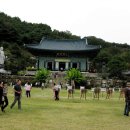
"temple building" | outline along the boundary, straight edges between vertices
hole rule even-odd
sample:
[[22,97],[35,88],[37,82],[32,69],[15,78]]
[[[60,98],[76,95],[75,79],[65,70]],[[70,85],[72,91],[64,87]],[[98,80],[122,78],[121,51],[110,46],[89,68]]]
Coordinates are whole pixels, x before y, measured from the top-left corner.
[[87,39],[71,40],[51,40],[45,39],[43,38],[39,44],[30,44],[26,45],[26,46],[33,55],[36,56],[37,60],[37,65],[36,65],[38,69],[42,68],[46,68],[53,71],[58,71],[63,70],[61,71],[67,70],[71,68],[76,68],[80,70],[81,71],[88,71],[90,66],[90,61],[96,56],[100,49],[100,46],[90,45],[88,45]]

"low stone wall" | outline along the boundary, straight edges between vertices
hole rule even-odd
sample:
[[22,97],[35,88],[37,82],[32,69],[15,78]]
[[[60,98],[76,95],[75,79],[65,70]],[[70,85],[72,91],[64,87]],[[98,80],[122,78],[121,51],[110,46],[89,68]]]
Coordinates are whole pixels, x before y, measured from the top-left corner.
[[8,83],[12,83],[16,82],[17,79],[20,79],[24,84],[26,81],[30,81],[34,80],[34,76],[22,76],[14,75],[0,74],[0,80]]

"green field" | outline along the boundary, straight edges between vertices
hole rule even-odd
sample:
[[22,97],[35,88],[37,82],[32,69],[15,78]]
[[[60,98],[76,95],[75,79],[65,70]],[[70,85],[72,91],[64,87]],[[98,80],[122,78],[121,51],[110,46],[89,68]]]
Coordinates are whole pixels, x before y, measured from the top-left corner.
[[32,97],[28,100],[25,95],[25,91],[23,89],[22,104],[22,110],[18,110],[17,107],[17,103],[13,109],[10,109],[9,107],[13,100],[13,93],[12,89],[9,90],[9,94],[8,95],[9,99],[9,103],[10,103],[5,113],[0,112],[0,130],[130,130],[130,117],[125,117],[123,114],[124,107],[124,103],[123,99],[119,100],[119,93],[115,92],[111,100],[105,99],[105,95],[98,100],[92,98],[92,93],[89,91],[87,95],[87,100],[85,101],[84,99],[80,100],[79,97],[79,90],[75,91],[74,99],[67,99],[67,94],[66,90],[62,90],[60,94],[60,101],[54,101],[53,98],[53,93],[51,89],[46,89],[42,90],[39,88],[33,88],[31,93]]

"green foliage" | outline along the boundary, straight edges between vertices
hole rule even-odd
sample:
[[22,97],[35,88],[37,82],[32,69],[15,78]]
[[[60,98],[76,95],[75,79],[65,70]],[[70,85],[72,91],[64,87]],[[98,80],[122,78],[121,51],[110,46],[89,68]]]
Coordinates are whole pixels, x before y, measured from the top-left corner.
[[88,44],[93,45],[101,45],[104,49],[104,47],[108,47],[111,46],[111,43],[104,41],[103,39],[97,38],[94,36],[89,36],[87,37],[88,43]]
[[36,80],[40,81],[42,84],[42,82],[45,83],[50,76],[50,71],[44,68],[44,69],[39,70],[37,71],[35,76]]
[[34,23],[28,23],[24,21],[23,22],[17,17],[13,17],[13,18],[3,13],[0,13],[0,41],[15,42],[17,42],[20,46],[20,44],[24,45],[23,44],[35,43],[39,43],[39,42],[41,39],[43,37],[51,39],[80,39],[80,37],[75,35],[72,35],[72,33],[68,31],[61,31],[61,32],[57,30],[52,31],[50,26],[49,26],[46,24],[41,24],[43,23],[38,24]]
[[31,54],[22,47],[15,43],[9,44],[11,43],[6,42],[2,42],[2,47],[3,45],[6,57],[5,64],[5,69],[7,70],[11,70],[12,72],[12,74],[17,74],[17,72],[21,70],[25,70],[27,66],[34,66],[36,62],[36,60],[31,58],[32,56],[33,58],[32,54]]
[[127,65],[127,69],[130,70],[130,51],[128,50],[124,50],[123,53],[120,54],[120,57],[125,60],[125,61]]
[[109,75],[109,76],[114,77],[123,78],[122,75],[122,71],[126,69],[126,62],[124,61],[125,60],[120,57],[114,56],[116,57],[114,57],[109,61],[108,65],[109,71],[108,69]]
[[[73,35],[70,31],[62,31],[54,30],[52,31],[51,27],[49,25],[40,23],[41,24],[32,23],[28,23],[24,21],[22,21],[17,17],[11,17],[1,12],[0,13],[0,46],[3,46],[7,58],[5,62],[5,69],[10,70],[15,74],[19,71],[24,69],[29,66],[35,66],[36,61],[37,60],[30,58],[34,56],[28,52],[23,46],[25,44],[35,43],[39,43],[39,42],[43,36],[44,37],[50,39],[80,39],[80,36]],[[126,44],[127,43],[123,44],[113,43],[107,42],[99,38],[97,38],[93,36],[89,36],[88,38],[87,36],[88,44],[91,45],[101,45],[102,49],[96,58],[95,58],[94,62],[99,64],[97,68],[98,71],[101,65],[100,63],[105,62],[106,66],[113,56],[117,56],[121,57],[126,60],[128,70],[129,68],[130,70],[130,59],[129,54],[130,56],[130,49],[129,51],[130,46]]]
[[110,55],[111,55],[112,57],[120,54],[125,50],[123,48],[115,47],[116,46],[112,47],[106,48],[103,50],[105,51]]
[[119,55],[123,58],[121,59],[125,59],[125,61],[130,63],[130,51],[126,50],[124,51],[122,51],[124,52]]
[[120,60],[123,61],[120,59],[125,59],[126,65],[127,63],[127,67],[129,70],[130,66],[130,59],[129,54],[130,56],[130,50],[125,48],[113,47],[110,47],[106,48],[102,48],[98,54],[95,58],[93,62],[96,64],[96,67],[98,71],[99,72],[103,71],[101,70],[104,64],[107,68],[108,62],[110,62],[113,58],[114,57],[120,57],[119,61]]
[[53,30],[51,34],[51,38],[56,39],[80,39],[80,36],[72,35],[73,34],[69,31],[63,31]]
[[11,23],[7,23],[0,21],[0,41],[4,41],[11,42],[11,41],[16,42],[17,41],[19,36],[18,35],[17,30],[16,32],[15,28],[14,28],[9,24]]
[[103,49],[104,48],[110,48],[108,47],[115,48],[113,47],[122,48],[126,48],[126,49],[130,48],[130,46],[126,43],[123,44],[115,43],[108,42],[100,38],[96,38],[95,36],[89,36],[84,38],[87,38],[88,42],[88,44],[93,45],[101,45]]
[[5,62],[5,69],[13,71],[12,72],[12,74],[17,74],[18,71],[23,70],[27,67],[30,66],[35,66],[36,61],[37,60],[30,58],[34,56],[28,52],[23,46],[25,44],[35,43],[39,43],[39,42],[41,39],[43,37],[51,39],[79,39],[80,37],[73,35],[68,31],[63,32],[57,31],[52,31],[50,26],[40,23],[41,24],[32,23],[28,23],[24,21],[22,21],[17,17],[13,17],[13,18],[1,12],[0,13],[0,46],[3,46],[4,48],[5,53],[7,57],[6,61]]
[[111,55],[112,54],[108,53],[109,52],[104,49],[102,49],[98,54],[95,59],[95,62],[100,63],[104,63],[102,62],[107,63],[108,63],[109,59],[110,61],[111,56]]
[[33,67],[29,66],[25,68],[27,69],[25,70],[32,71],[36,71],[37,69]]
[[83,81],[84,78],[83,77],[81,73],[78,69],[73,68],[67,71],[66,79],[67,79],[71,81],[72,80],[76,82],[80,82]]
[[117,56],[121,54],[122,52],[123,54],[123,47],[122,49],[117,47],[109,47],[107,48],[102,48],[98,54],[95,59],[97,63],[98,61],[98,63],[102,62],[100,63],[105,62],[107,64],[113,56]]
[[24,71],[18,71],[18,73],[17,74],[21,76],[23,76],[27,73]]

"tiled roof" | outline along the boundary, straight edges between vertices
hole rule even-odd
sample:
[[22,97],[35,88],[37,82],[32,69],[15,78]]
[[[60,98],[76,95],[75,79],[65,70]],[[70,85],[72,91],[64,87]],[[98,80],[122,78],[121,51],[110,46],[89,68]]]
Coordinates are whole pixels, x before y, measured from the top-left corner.
[[38,50],[53,50],[68,51],[84,51],[95,50],[100,49],[100,46],[90,45],[89,46],[86,39],[74,40],[52,40],[42,39],[40,43],[38,44],[33,44],[25,45],[29,48],[30,48]]

